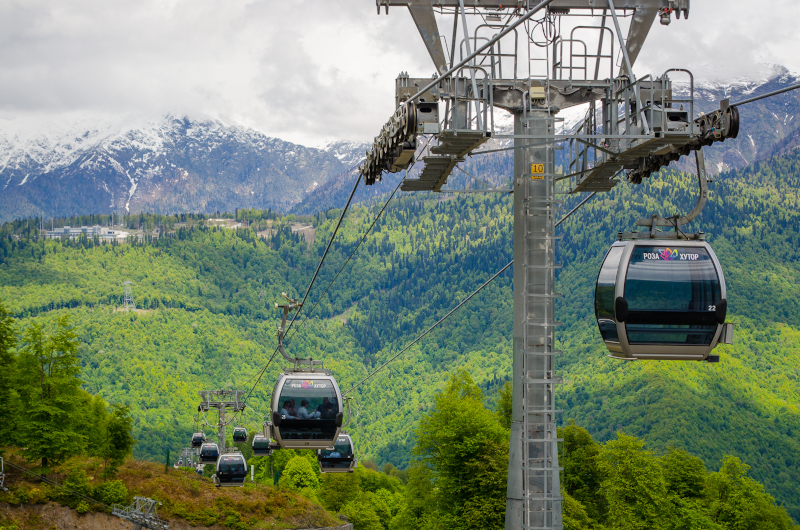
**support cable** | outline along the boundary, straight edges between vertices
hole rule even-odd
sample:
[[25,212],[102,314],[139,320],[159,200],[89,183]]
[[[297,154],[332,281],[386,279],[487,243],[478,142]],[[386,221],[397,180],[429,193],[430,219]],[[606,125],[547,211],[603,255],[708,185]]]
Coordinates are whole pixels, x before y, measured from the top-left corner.
[[21,471],[48,484],[52,485],[86,501],[100,506],[111,511],[112,507],[94,499],[69,489],[53,480],[47,478],[23,467],[6,460],[5,459],[5,464]]
[[302,308],[310,292],[323,265],[329,251],[345,216],[348,210],[362,177],[361,173],[359,172],[358,177],[352,190],[345,206],[341,213],[338,221],[315,272],[310,282],[306,292],[298,308],[295,312],[291,321],[288,325],[284,333],[287,333],[291,328]]
[[356,388],[365,382],[401,355],[454,313],[495,279],[512,265],[514,261],[512,260],[495,274],[488,280],[469,295],[443,317],[431,326],[391,358],[344,393],[342,397],[345,397]]
[[730,107],[735,107],[739,106],[753,102],[769,97],[783,93],[800,88],[800,84],[797,84],[787,87],[758,96],[746,99],[736,103],[729,104]]
[[[294,314],[292,319],[287,327],[285,333],[290,330],[301,310],[317,278],[340,227],[354,196],[362,177],[363,176],[359,173],[358,177],[343,209],[340,215],[339,219],[328,243],[298,309]],[[250,388],[246,395],[242,400],[242,404],[246,402],[258,384],[279,350],[279,346],[277,346],[264,367],[258,372],[258,376],[255,382]],[[241,411],[236,411],[231,419],[232,422]],[[252,375],[248,382],[253,379]]]
[[[347,396],[354,390],[372,377],[396,359],[448,318],[482,290],[510,267],[515,262],[512,260],[463,300],[443,317],[427,329],[420,335],[408,344],[396,354],[371,373],[354,385],[343,394],[343,398]],[[571,215],[598,193],[594,192],[583,200],[574,208],[560,219],[555,225],[556,228]]]
[[334,277],[329,283],[325,290],[309,311],[306,314],[303,319],[290,337],[287,337],[287,341],[291,339],[310,317],[314,310],[328,292],[333,284],[338,278],[360,247],[370,233],[372,229],[387,207],[404,181],[401,180],[374,219],[371,224],[347,259]]

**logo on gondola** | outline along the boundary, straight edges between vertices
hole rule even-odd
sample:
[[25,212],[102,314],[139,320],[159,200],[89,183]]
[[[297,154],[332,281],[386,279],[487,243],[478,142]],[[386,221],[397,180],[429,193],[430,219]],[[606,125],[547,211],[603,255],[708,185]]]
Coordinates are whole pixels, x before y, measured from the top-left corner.
[[306,380],[302,382],[301,385],[303,389],[314,388],[314,382],[310,380]]
[[660,258],[664,260],[670,260],[677,259],[678,257],[678,250],[676,249],[672,249],[666,248],[660,252]]

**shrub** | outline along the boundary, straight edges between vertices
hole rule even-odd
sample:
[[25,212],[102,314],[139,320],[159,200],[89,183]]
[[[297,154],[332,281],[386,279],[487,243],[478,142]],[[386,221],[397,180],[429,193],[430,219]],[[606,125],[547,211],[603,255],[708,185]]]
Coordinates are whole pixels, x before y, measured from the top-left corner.
[[85,501],[81,501],[78,505],[76,509],[77,513],[84,514],[90,511],[90,507],[88,503]]
[[124,484],[119,480],[113,480],[97,486],[94,491],[94,497],[98,500],[108,505],[117,504],[125,504],[128,497],[128,491]]

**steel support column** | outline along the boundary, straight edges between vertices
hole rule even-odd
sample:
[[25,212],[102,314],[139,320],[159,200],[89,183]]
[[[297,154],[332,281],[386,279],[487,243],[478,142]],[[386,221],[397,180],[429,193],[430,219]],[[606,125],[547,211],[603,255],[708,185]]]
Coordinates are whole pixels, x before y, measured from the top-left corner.
[[[515,138],[514,163],[514,265],[513,380],[512,420],[505,530],[531,529],[562,530],[558,453],[554,405],[555,365],[554,331],[556,326],[554,309],[555,259],[554,178],[554,139],[523,140]],[[535,110],[528,113],[515,113],[515,135],[554,135],[554,116],[547,110]],[[532,174],[532,164],[544,165],[542,174]]]

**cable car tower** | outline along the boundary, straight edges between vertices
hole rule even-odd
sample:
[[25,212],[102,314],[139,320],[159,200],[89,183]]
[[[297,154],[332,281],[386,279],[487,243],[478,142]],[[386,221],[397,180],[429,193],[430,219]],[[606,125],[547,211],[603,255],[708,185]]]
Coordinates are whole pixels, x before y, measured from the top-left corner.
[[217,424],[219,451],[220,454],[238,451],[237,447],[225,448],[226,439],[225,434],[225,429],[228,424],[225,419],[226,410],[230,409],[234,413],[242,411],[246,408],[243,398],[246,393],[244,390],[213,390],[211,391],[200,391],[199,394],[202,400],[198,406],[198,412],[201,413],[207,412],[212,409],[217,409],[218,413],[218,420]]
[[[396,80],[396,110],[376,138],[359,170],[369,186],[381,178],[382,173],[406,170],[417,157],[425,164],[417,178],[405,178],[400,188],[405,191],[511,192],[514,196],[514,239],[513,405],[506,517],[506,529],[556,530],[562,528],[558,443],[555,419],[554,386],[561,382],[555,371],[555,297],[555,225],[556,195],[610,191],[622,178],[635,184],[680,157],[697,151],[698,169],[704,175],[702,147],[738,134],[738,111],[723,101],[719,110],[695,117],[693,76],[688,70],[672,69],[660,75],[634,76],[633,66],[656,17],[662,25],[689,15],[690,0],[376,0],[378,14],[393,7],[408,8],[437,71],[433,77],[413,78],[402,72]],[[489,139],[513,140],[514,169],[511,189],[450,190],[445,187],[452,172]],[[638,224],[650,229],[632,237],[679,238],[684,218],[655,216]],[[557,132],[558,111],[579,105],[587,106],[585,117],[573,131]],[[495,128],[494,107],[505,110],[513,115],[513,134],[503,133]],[[555,172],[555,150],[564,150],[562,172]],[[452,20],[452,32],[440,32],[438,23]],[[675,232],[661,232],[658,227],[675,227]],[[422,151],[420,137],[428,137]],[[682,84],[673,90],[673,79]]]

